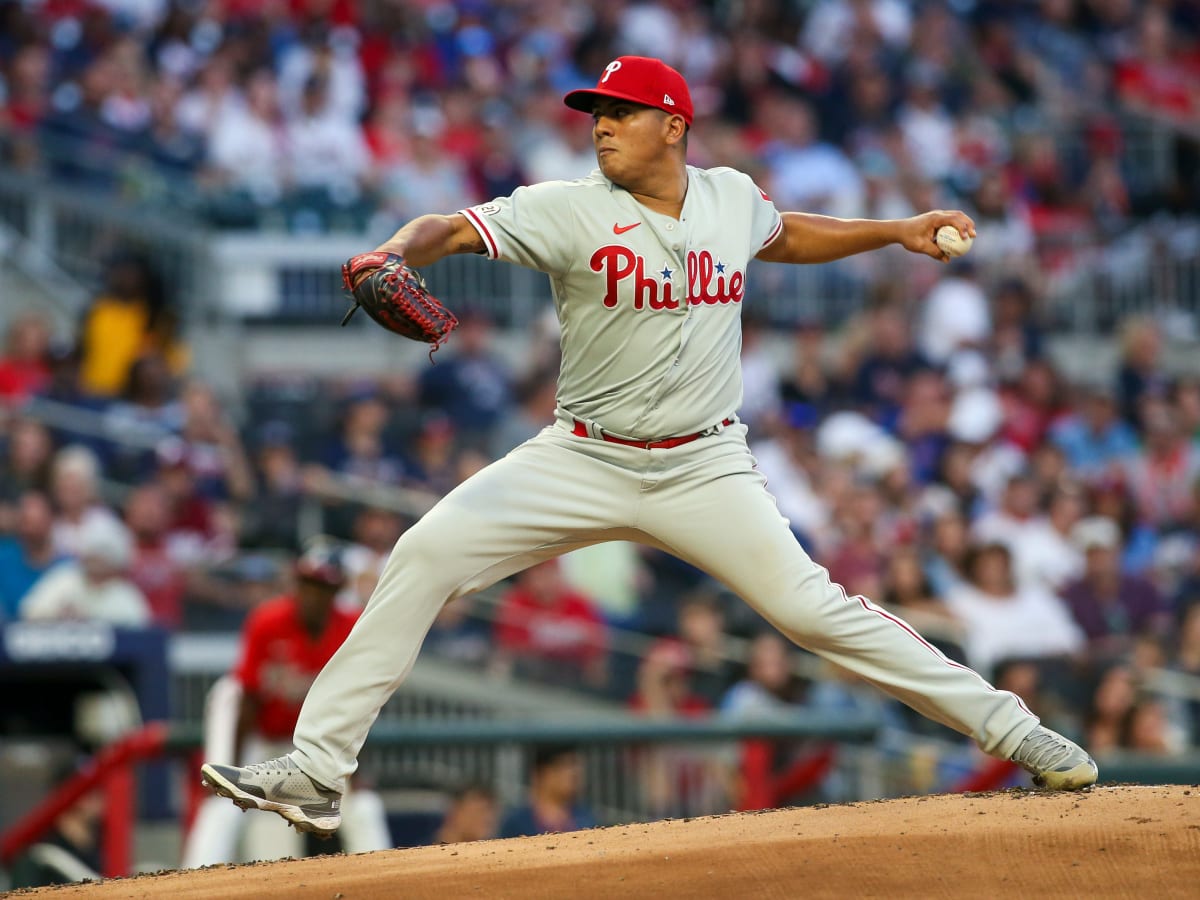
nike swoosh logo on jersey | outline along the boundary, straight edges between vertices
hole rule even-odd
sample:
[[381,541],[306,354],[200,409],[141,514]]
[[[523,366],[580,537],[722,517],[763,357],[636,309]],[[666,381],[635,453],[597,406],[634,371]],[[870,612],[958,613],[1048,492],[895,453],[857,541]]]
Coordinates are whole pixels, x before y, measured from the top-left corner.
[[619,235],[639,226],[642,222],[636,222],[626,226],[620,226],[614,222],[613,231],[614,234]]

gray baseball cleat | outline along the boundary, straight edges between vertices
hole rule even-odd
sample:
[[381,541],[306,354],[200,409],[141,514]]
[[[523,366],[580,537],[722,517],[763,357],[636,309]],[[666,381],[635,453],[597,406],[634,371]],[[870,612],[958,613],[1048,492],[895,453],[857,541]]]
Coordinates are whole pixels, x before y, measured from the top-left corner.
[[1096,764],[1086,751],[1058,733],[1039,725],[1025,738],[1011,759],[1031,774],[1035,785],[1051,790],[1076,790],[1093,785],[1098,779],[1098,770]]
[[243,810],[254,809],[276,812],[301,832],[308,832],[323,838],[331,837],[340,825],[341,793],[318,785],[287,756],[241,767],[206,763],[201,767],[202,783],[216,794],[230,799]]

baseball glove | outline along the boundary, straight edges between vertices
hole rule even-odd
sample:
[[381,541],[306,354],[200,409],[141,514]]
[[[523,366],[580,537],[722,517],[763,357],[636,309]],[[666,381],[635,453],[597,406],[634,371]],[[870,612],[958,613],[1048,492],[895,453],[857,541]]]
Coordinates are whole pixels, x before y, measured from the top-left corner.
[[355,255],[342,266],[343,283],[353,304],[340,322],[344,327],[360,305],[373,320],[386,329],[407,338],[432,344],[431,354],[447,339],[451,331],[459,324],[458,319],[427,290],[423,278],[406,264],[401,255],[377,251]]

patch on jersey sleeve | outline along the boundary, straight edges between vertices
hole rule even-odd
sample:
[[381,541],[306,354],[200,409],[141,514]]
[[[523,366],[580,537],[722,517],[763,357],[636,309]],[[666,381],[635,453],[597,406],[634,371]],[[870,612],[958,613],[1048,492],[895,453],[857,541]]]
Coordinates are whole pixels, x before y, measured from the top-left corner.
[[755,187],[758,191],[763,200],[768,202],[772,202],[771,197],[756,184],[755,183]]
[[490,216],[494,215],[499,212],[501,208],[498,204],[492,203],[486,203],[471,207],[471,208],[481,215]]

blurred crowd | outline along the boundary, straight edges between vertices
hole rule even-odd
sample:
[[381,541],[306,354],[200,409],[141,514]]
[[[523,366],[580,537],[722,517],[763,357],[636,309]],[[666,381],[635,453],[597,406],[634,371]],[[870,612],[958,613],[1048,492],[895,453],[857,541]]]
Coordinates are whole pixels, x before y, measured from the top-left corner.
[[[1162,328],[1151,318],[1122,322],[1116,368],[1069,379],[1048,351],[1050,341],[1026,310],[1027,287],[1010,281],[989,292],[951,264],[911,317],[884,302],[834,332],[814,322],[770,335],[752,314],[746,320],[743,363],[752,452],[799,540],[838,582],[911,620],[943,650],[1025,697],[1048,721],[1082,737],[1096,754],[1122,749],[1172,755],[1200,741],[1200,377],[1166,366]],[[130,627],[232,631],[264,600],[287,589],[293,554],[316,529],[345,542],[347,578],[337,602],[352,610],[366,603],[391,546],[427,504],[553,421],[557,345],[551,336],[524,335],[518,364],[498,350],[498,332],[484,316],[470,313],[436,364],[381,378],[259,377],[235,406],[194,375],[151,265],[134,255],[115,258],[73,341],[53,341],[48,321],[35,311],[10,321],[0,362],[0,620],[98,619]],[[532,568],[485,595],[451,603],[429,633],[427,652],[487,671],[592,692],[647,715],[740,714],[793,707],[879,712],[902,733],[948,736],[832,669],[808,665],[744,604],[699,572],[661,552],[611,542]]]
[[[956,0],[822,0],[725,4],[684,0],[452,0],[421,2],[363,0],[22,0],[0,8],[0,136],[7,165],[69,184],[119,192],[128,202],[147,201],[224,226],[308,230],[369,228],[380,233],[420,212],[453,210],[508,193],[522,182],[579,177],[594,168],[587,118],[562,108],[564,91],[593,83],[608,60],[625,52],[663,57],[687,76],[698,108],[690,159],[699,165],[730,164],[752,173],[783,208],[884,218],[937,206],[969,204],[1013,250],[1029,251],[1034,235],[1105,236],[1156,209],[1196,208],[1197,124],[1200,119],[1200,5],[1193,0]],[[1168,173],[1125,149],[1149,120],[1164,129]]]

